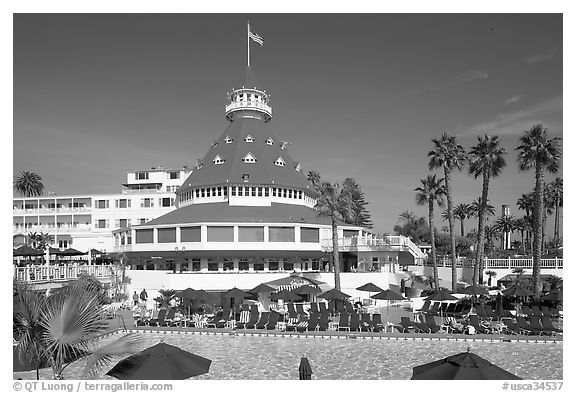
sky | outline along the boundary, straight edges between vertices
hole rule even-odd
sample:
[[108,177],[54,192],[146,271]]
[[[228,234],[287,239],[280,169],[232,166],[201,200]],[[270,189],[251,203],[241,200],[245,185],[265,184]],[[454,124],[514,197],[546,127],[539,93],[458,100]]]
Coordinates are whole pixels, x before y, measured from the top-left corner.
[[[543,123],[551,137],[563,135],[563,17],[559,14],[14,14],[13,31],[13,175],[27,170],[40,174],[47,190],[59,194],[119,193],[127,170],[194,165],[228,125],[224,115],[226,97],[246,67],[246,20],[265,41],[262,47],[251,43],[251,65],[262,86],[271,94],[273,113],[271,125],[279,136],[293,143],[289,149],[292,158],[302,162],[304,171],[317,170],[326,180],[339,181],[353,176],[363,188],[376,231],[391,233],[400,213],[407,210],[426,217],[427,208],[416,206],[414,188],[429,174],[427,154],[432,148],[432,141],[445,131],[455,135],[467,151],[481,134],[498,135],[507,153],[507,166],[499,177],[491,180],[489,199],[499,213],[501,204],[511,204],[512,214],[520,216],[515,200],[534,188],[534,172],[519,172],[515,151],[522,133],[535,123]],[[481,194],[481,180],[468,176],[466,170],[453,176],[454,203],[469,203]],[[546,174],[545,182],[563,175],[561,167],[559,174]],[[437,227],[443,226],[439,208],[436,213]],[[467,231],[476,224],[466,222]]]

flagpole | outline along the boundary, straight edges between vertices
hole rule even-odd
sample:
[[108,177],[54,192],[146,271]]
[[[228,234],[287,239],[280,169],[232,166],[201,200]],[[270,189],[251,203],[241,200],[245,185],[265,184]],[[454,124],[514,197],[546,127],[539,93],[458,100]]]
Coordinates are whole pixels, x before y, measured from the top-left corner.
[[249,20],[247,23],[247,62],[248,68],[250,65],[250,39],[249,35],[250,33]]

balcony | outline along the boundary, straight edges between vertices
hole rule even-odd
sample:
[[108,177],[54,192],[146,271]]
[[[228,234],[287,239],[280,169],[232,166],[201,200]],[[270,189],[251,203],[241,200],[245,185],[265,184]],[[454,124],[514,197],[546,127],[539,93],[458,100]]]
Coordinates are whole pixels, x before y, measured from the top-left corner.
[[13,226],[13,233],[16,234],[34,232],[60,233],[77,232],[90,232],[92,229],[92,225],[88,224],[81,224],[79,225],[64,225],[57,227],[58,226],[40,225],[35,225],[27,227],[19,226]]
[[270,118],[272,114],[272,108],[268,104],[258,101],[254,100],[245,101],[233,102],[225,106],[226,114],[228,114],[231,112],[242,110],[257,110],[266,113]]
[[17,281],[31,283],[59,282],[78,279],[82,275],[90,275],[99,278],[106,278],[114,275],[114,269],[113,265],[73,265],[51,266],[39,266],[13,267],[13,278]]
[[13,215],[32,214],[38,215],[43,214],[72,213],[80,213],[84,212],[89,213],[92,211],[92,207],[75,207],[71,208],[67,207],[62,207],[60,208],[41,208],[27,209],[13,208]]
[[[492,259],[484,258],[484,269],[514,269],[518,268],[527,269],[532,269],[533,265],[533,260],[529,258],[519,259],[515,258],[499,259]],[[541,259],[541,269],[563,269],[563,258],[556,258],[554,259]],[[464,267],[471,268],[474,266],[474,260],[466,258],[459,258],[456,262],[456,267],[460,268]],[[437,258],[437,267],[451,267],[452,265],[450,258]],[[425,266],[431,267],[432,263],[430,260],[426,260]]]

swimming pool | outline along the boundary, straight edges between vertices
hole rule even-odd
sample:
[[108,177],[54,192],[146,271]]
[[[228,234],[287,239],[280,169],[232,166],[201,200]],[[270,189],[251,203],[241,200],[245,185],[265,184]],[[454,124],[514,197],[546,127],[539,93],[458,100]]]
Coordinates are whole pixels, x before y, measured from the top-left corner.
[[[301,356],[307,356],[312,366],[314,379],[332,380],[339,379],[357,379],[361,380],[378,379],[411,379],[412,367],[464,351],[468,349],[523,379],[558,380],[563,378],[563,342],[551,343],[447,341],[390,340],[382,339],[316,338],[218,335],[143,333],[142,349],[163,341],[212,360],[210,372],[194,379],[298,379],[298,368]],[[65,379],[79,379],[83,362],[69,366],[64,373]],[[23,373],[14,373],[14,377],[35,379],[35,372]],[[50,370],[41,370],[41,378],[51,378]],[[102,340],[107,341],[119,336],[115,334]],[[113,379],[102,374],[102,379]]]

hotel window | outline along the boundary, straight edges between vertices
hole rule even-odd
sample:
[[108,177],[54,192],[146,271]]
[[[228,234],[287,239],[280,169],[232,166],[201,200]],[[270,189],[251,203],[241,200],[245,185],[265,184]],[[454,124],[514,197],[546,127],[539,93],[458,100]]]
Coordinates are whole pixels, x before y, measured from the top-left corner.
[[201,196],[203,199],[206,195],[206,191],[203,187],[201,190]]
[[98,219],[100,220],[96,220],[96,228],[103,229],[108,227],[108,220],[104,219]]
[[378,257],[373,257],[372,260],[372,262],[378,262],[379,261]]
[[250,152],[241,160],[245,163],[255,163],[256,161],[256,159]]
[[274,141],[271,137],[267,139],[266,142],[267,145],[273,145],[274,143]]
[[298,199],[301,199],[299,200],[303,199],[303,193],[302,191],[298,191]]
[[136,233],[136,244],[147,243],[153,243],[153,229],[139,229],[135,231]]
[[287,198],[287,189],[283,189],[283,197],[286,198]]
[[274,259],[270,259],[268,262],[269,270],[271,271],[275,271],[279,270],[279,264],[278,260]]
[[252,191],[252,196],[255,197],[256,195],[256,187],[251,187]]
[[229,136],[227,136],[224,141],[225,141],[226,144],[229,144],[233,142],[233,138],[232,140]]
[[221,227],[213,226],[207,226],[207,242],[234,242],[234,228],[231,226],[225,226]]
[[238,242],[264,242],[264,227],[258,227],[238,226]]
[[234,264],[232,260],[230,259],[225,259],[227,258],[223,259],[223,270],[226,271],[233,271],[234,269]]
[[262,197],[263,189],[262,187],[258,187],[258,197]]
[[290,271],[294,270],[294,263],[286,260],[284,260],[283,263],[283,270]]
[[201,228],[199,227],[181,227],[181,242],[200,242],[201,240]]
[[217,194],[218,196],[222,196],[222,187],[218,187],[217,190]]
[[240,259],[239,264],[238,262],[238,267],[239,271],[248,271],[249,269],[249,261],[246,259]]
[[228,195],[228,187],[223,187],[223,195],[226,196]]
[[317,258],[313,258],[312,261],[312,270],[320,270],[320,260]]
[[200,197],[200,189],[196,189],[195,192],[195,197],[198,198]]
[[126,243],[127,245],[131,245],[132,243],[132,238],[130,234],[128,234],[126,238]]
[[208,259],[208,271],[218,271],[219,265],[219,263],[214,261],[213,259]]
[[[95,205],[97,209],[104,209],[109,208],[109,200],[95,200],[96,204]],[[29,209],[31,207],[26,207],[26,209]]]
[[246,197],[250,196],[250,187],[244,187],[244,196],[248,196]]
[[128,227],[128,220],[126,219],[119,219],[119,228],[124,228]]
[[288,191],[288,198],[292,198],[292,191],[290,188]]
[[319,243],[319,229],[317,228],[312,228],[302,227],[300,231],[301,233],[301,242],[310,243]]
[[179,179],[180,177],[180,173],[175,171],[171,172],[169,172],[169,179]]
[[154,207],[154,203],[153,198],[143,198],[142,200],[141,198],[141,202],[140,206],[142,207],[146,207],[146,208],[150,207]]
[[192,259],[192,271],[201,271],[201,260],[199,259]]
[[211,195],[211,190],[212,189],[208,188],[206,190],[206,197],[210,197]]
[[256,271],[264,271],[264,263],[261,261],[255,261],[253,264],[253,270]]
[[168,198],[161,198],[160,201],[162,207],[169,207],[174,205],[174,199],[172,198],[166,197]]
[[212,190],[212,197],[215,197],[216,195],[216,187],[213,187]]
[[294,227],[269,227],[269,242],[295,242],[295,232]]
[[269,189],[270,188],[266,187],[264,189],[264,195],[265,197],[269,197]]
[[275,197],[276,197],[276,189],[274,186],[272,189],[272,196]]
[[175,243],[176,241],[176,228],[158,228],[158,243]]
[[244,140],[245,140],[245,142],[249,143],[253,143],[254,141],[253,137],[249,134],[249,136],[248,134]]
[[278,157],[274,163],[278,166],[283,167],[285,166],[285,162],[282,157]]
[[[243,187],[238,187],[238,196],[243,196]],[[233,194],[234,192],[236,187],[233,187]]]
[[149,178],[149,173],[147,172],[136,172],[135,176],[136,178],[136,180],[148,180]]

